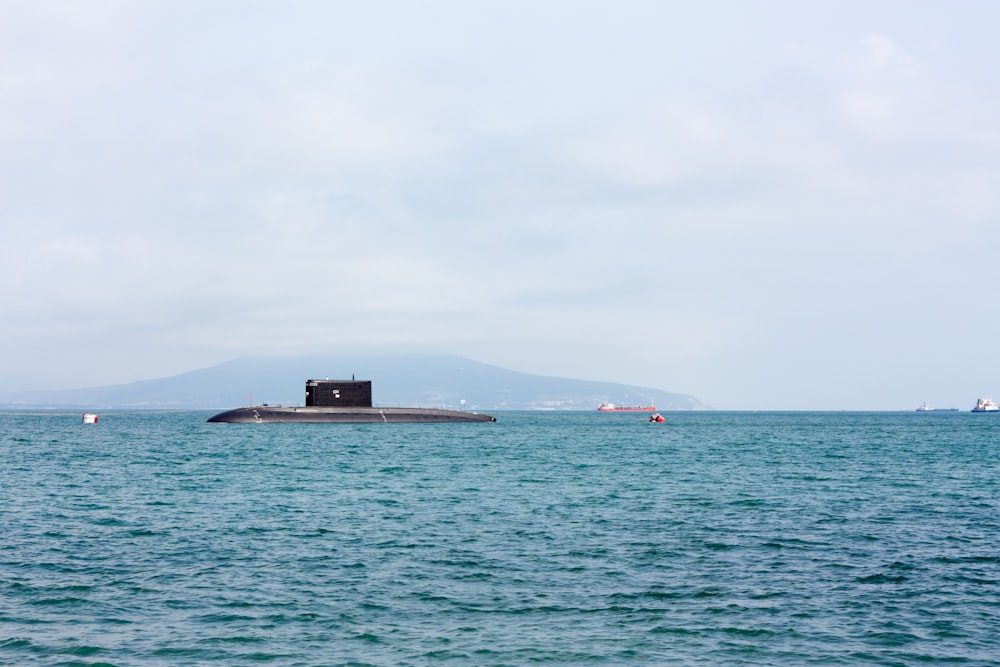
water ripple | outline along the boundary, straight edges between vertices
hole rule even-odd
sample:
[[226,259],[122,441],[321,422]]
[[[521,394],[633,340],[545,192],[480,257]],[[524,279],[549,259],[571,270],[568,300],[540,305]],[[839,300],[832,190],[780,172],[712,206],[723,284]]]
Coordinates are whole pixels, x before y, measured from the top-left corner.
[[0,663],[27,665],[293,665],[549,664],[827,665],[940,663],[997,666],[1000,653],[1000,522],[1000,422],[962,413],[930,419],[908,414],[677,414],[663,430],[623,415],[508,414],[490,426],[323,425],[207,425],[201,413],[116,413],[85,429],[71,416],[1,414],[0,512]]

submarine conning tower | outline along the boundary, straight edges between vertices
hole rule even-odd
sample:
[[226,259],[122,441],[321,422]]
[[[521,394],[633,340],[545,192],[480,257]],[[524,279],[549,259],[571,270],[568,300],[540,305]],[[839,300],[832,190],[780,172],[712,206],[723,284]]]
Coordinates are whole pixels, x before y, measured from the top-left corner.
[[323,380],[311,379],[306,381],[305,405],[319,407],[372,407],[372,381],[342,380]]

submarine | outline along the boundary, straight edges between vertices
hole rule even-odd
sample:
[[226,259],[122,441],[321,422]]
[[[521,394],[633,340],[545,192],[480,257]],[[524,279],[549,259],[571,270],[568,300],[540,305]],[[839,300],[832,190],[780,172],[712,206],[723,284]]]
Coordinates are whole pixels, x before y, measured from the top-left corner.
[[372,384],[370,380],[322,380],[306,379],[305,406],[255,406],[235,408],[212,416],[206,421],[220,423],[443,423],[466,422],[495,422],[496,418],[490,415],[474,412],[430,408],[374,407],[372,403]]

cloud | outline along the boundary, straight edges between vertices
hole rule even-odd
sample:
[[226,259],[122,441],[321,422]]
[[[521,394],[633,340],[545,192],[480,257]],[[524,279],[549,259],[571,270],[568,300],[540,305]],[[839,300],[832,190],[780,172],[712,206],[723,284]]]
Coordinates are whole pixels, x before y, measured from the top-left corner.
[[968,77],[972,54],[948,46],[965,37],[953,26],[866,7],[761,7],[753,11],[669,7],[657,3],[396,7],[304,3],[260,4],[151,3],[15,6],[0,7],[0,176],[3,192],[0,280],[15,321],[0,332],[7,375],[85,383],[171,373],[236,356],[285,349],[374,343],[448,350],[523,370],[617,379],[701,394],[710,403],[727,407],[742,394],[787,396],[787,389],[759,377],[794,373],[820,340],[816,370],[878,363],[886,331],[900,336],[910,310],[931,307],[901,287],[932,281],[934,293],[957,293],[961,283],[990,279],[983,238],[997,217],[997,100],[982,78]]
[[897,100],[894,95],[886,92],[872,91],[850,91],[843,94],[840,101],[842,112],[849,122],[858,127],[874,132],[887,132],[893,130],[897,117]]
[[723,158],[728,137],[726,123],[715,109],[702,107],[694,100],[677,99],[661,102],[638,113],[619,118],[600,135],[576,142],[569,147],[575,162],[605,177],[634,188],[649,188],[675,185],[688,181],[696,174],[712,168]]
[[856,128],[875,134],[890,135],[898,131],[900,107],[913,99],[912,81],[917,75],[916,62],[888,37],[876,34],[867,34],[861,40],[857,48],[845,56],[842,61],[847,87],[840,95],[840,109],[845,119]]
[[909,55],[891,39],[879,34],[869,33],[862,38],[860,47],[862,52],[861,65],[867,69],[869,65],[879,69],[890,70],[902,76],[916,76],[916,60]]

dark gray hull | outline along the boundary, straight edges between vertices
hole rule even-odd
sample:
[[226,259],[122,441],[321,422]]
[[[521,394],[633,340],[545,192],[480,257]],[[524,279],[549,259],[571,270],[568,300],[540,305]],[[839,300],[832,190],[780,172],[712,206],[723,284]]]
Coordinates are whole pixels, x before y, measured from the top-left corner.
[[243,407],[223,412],[209,418],[207,422],[240,423],[445,423],[468,422],[496,422],[495,417],[481,413],[438,409],[406,408],[346,407],[279,407],[261,406],[259,407]]

